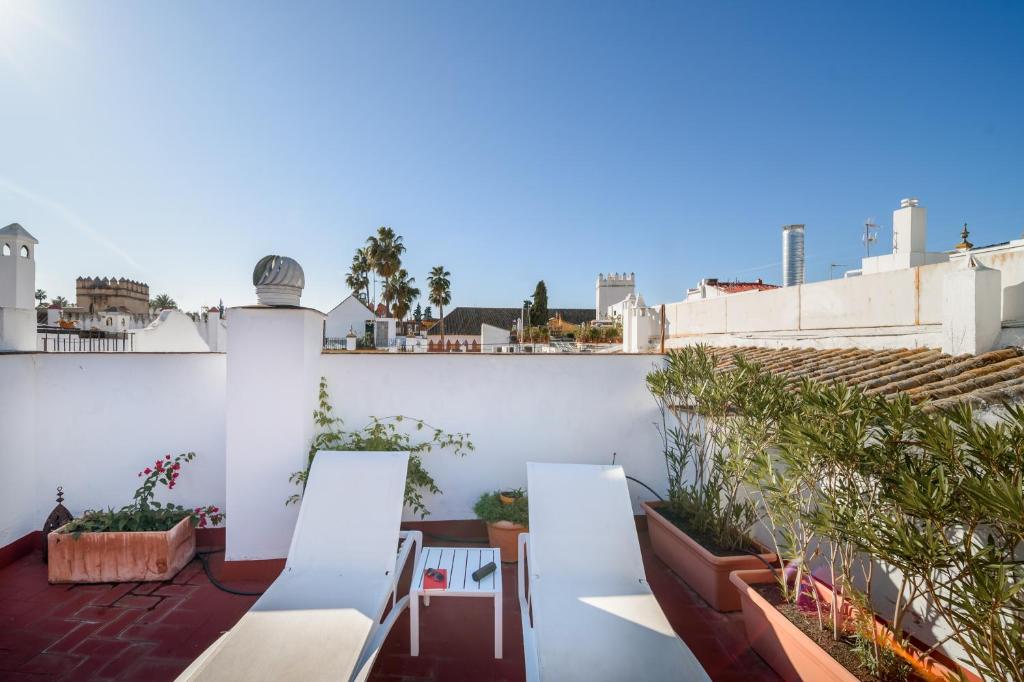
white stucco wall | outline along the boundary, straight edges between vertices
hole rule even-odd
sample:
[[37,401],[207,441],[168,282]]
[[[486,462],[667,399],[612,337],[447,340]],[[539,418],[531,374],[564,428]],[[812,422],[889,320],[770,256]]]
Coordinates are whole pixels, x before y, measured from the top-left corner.
[[195,322],[185,314],[177,310],[163,310],[156,319],[145,328],[131,332],[133,337],[132,349],[137,352],[208,352],[210,348],[200,334]]
[[[474,354],[455,356],[440,354],[390,356],[329,354],[322,357],[321,370],[327,378],[335,408],[349,428],[366,425],[368,415],[382,416],[399,414],[422,419],[447,431],[469,432],[477,450],[461,459],[446,452],[428,453],[424,462],[445,494],[426,500],[433,520],[473,518],[472,505],[482,492],[502,487],[526,486],[526,461],[549,461],[608,464],[614,451],[627,472],[662,492],[667,485],[660,441],[653,425],[658,417],[657,407],[648,393],[644,378],[659,359],[653,356],[540,354],[536,355],[510,355]],[[343,401],[336,399],[358,387],[404,385],[423,387],[423,391],[361,391],[359,400]],[[649,499],[649,492],[633,489],[634,499]]]
[[11,543],[32,531],[41,528],[44,520],[38,513],[38,501],[34,493],[36,481],[35,432],[35,417],[36,413],[34,356],[30,354],[0,355],[0,547]]
[[[701,342],[716,345],[772,345],[788,343],[813,347],[859,346],[877,348],[929,346],[939,348],[942,344],[941,324],[947,316],[943,308],[944,280],[964,258],[964,254],[953,254],[950,261],[848,278],[818,282],[776,290],[737,294],[718,298],[670,303],[666,307],[669,330],[669,347]],[[1016,333],[1004,331],[1024,319],[1024,240],[1015,240],[1006,244],[970,251],[978,262],[1000,272],[1000,317],[1004,330],[1000,336],[1002,342],[1018,338]]]
[[224,507],[224,356],[217,354],[69,353],[0,355],[0,547],[40,527],[54,503],[56,485],[65,487],[65,505],[75,514],[90,508],[119,507],[129,503],[138,483],[137,472],[159,456],[193,450],[199,458],[186,467],[175,491],[162,491],[160,499],[191,506],[213,504]]

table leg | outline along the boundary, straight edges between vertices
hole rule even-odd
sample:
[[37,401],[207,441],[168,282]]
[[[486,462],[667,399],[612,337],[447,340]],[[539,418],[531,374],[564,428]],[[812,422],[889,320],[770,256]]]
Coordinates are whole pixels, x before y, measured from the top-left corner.
[[494,596],[494,625],[495,647],[495,659],[502,659],[502,644],[503,640],[502,621],[502,597],[500,592]]
[[419,595],[415,592],[410,594],[410,656],[419,656]]

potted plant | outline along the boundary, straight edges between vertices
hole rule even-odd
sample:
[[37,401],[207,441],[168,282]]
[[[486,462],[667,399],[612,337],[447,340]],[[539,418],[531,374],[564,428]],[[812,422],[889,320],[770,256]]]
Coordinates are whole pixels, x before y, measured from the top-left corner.
[[513,489],[501,491],[498,493],[501,503],[505,505],[511,505],[515,503],[515,501],[525,496],[525,492],[521,487],[516,489]]
[[48,534],[48,578],[51,583],[93,583],[135,581],[162,581],[170,579],[195,556],[195,528],[221,523],[225,515],[215,506],[188,508],[170,503],[163,504],[154,500],[157,485],[173,489],[178,481],[182,464],[192,461],[196,456],[193,451],[175,456],[166,455],[139,473],[144,480],[133,496],[133,503],[118,510],[90,511]]
[[[736,571],[730,578],[740,592],[745,625],[752,647],[785,679],[906,679],[910,673],[921,679],[978,678],[938,653],[939,645],[952,640],[964,653],[963,660],[990,679],[1024,680],[1024,626],[1011,615],[1024,607],[1019,580],[1006,571],[1024,536],[1021,444],[1024,433],[1024,410],[1013,412],[999,426],[975,424],[968,408],[953,416],[927,414],[905,396],[867,396],[857,389],[804,382],[798,394],[799,405],[778,431],[778,450],[757,460],[754,495],[787,566],[787,571]],[[903,632],[912,608],[924,601],[950,634],[929,648]],[[878,565],[898,576],[897,594],[884,621],[873,613],[880,601],[871,594]],[[830,584],[810,576],[811,561]]]
[[739,595],[729,581],[731,571],[772,566],[777,556],[761,547],[749,533],[757,518],[754,504],[744,496],[743,484],[749,467],[750,449],[765,449],[771,441],[776,416],[786,407],[784,386],[754,366],[741,363],[736,371],[716,372],[717,357],[708,349],[699,345],[670,352],[663,367],[648,374],[646,383],[661,407],[661,432],[669,483],[668,501],[643,503],[654,553],[717,611],[734,611],[740,608]]
[[528,498],[524,495],[513,498],[511,504],[505,504],[501,499],[502,492],[491,493],[483,493],[474,506],[475,515],[487,524],[488,538],[491,546],[499,548],[502,562],[514,562],[518,560],[518,535],[528,530]]

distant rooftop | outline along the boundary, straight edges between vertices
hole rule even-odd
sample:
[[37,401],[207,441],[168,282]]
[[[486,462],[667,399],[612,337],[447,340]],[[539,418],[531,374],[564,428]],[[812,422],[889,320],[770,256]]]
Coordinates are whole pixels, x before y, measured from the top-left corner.
[[747,347],[729,347],[715,349],[721,359],[720,370],[734,366],[734,355],[741,354],[749,361],[759,363],[765,370],[785,375],[795,383],[804,377],[823,382],[842,382],[862,387],[869,395],[907,393],[914,402],[930,401],[927,410],[940,409],[962,403],[983,407],[1024,400],[1024,349],[1009,347],[978,355],[951,356],[928,348],[887,350],[843,349],[778,349]]
[[[519,319],[522,313],[522,308],[457,307],[444,316],[445,335],[479,335],[482,323],[502,329],[510,330]],[[560,317],[564,323],[576,325],[594,321],[596,316],[594,308],[576,309],[549,308],[549,317]],[[431,336],[440,336],[440,324],[434,324],[427,333]]]

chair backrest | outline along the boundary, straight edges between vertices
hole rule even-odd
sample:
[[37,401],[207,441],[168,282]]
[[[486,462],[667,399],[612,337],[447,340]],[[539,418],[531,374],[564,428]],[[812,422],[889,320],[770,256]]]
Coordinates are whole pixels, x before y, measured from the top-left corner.
[[527,463],[530,547],[528,559],[530,573],[537,576],[556,575],[645,579],[633,512],[624,471],[621,466],[537,463]]
[[386,572],[394,569],[402,513],[409,452],[319,451],[312,464],[284,570],[335,569],[351,573]]

